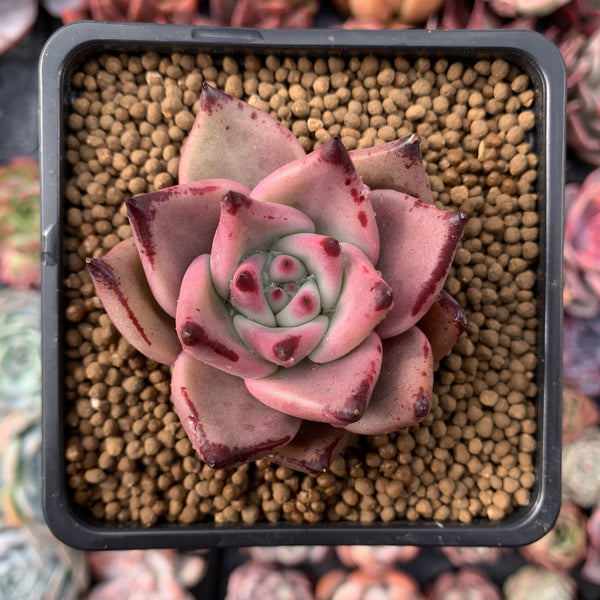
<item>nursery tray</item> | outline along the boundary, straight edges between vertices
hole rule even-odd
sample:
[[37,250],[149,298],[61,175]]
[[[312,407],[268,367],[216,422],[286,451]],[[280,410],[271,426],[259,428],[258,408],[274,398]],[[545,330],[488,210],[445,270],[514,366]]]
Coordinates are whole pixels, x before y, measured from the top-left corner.
[[[506,30],[500,31],[354,31],[323,29],[290,31],[84,22],[62,28],[49,39],[40,57],[40,92],[43,357],[43,502],[47,523],[58,538],[70,545],[88,550],[162,547],[187,548],[261,545],[304,544],[507,545],[524,545],[540,537],[552,527],[560,507],[561,416],[562,246],[564,173],[565,71],[558,49],[541,35],[527,31]],[[88,57],[107,52],[143,53],[147,51],[244,55],[253,54],[304,55],[320,57],[362,55],[421,57],[468,61],[502,58],[516,65],[530,77],[536,96],[535,106],[537,121],[533,145],[539,161],[537,182],[540,256],[537,277],[538,316],[537,371],[535,483],[529,504],[496,521],[478,518],[467,524],[450,521],[424,520],[369,523],[323,522],[315,524],[269,523],[222,525],[206,522],[189,525],[158,524],[146,527],[138,523],[119,523],[94,520],[72,501],[67,484],[65,449],[65,432],[64,361],[61,350],[64,333],[62,285],[65,269],[63,242],[64,196],[68,165],[65,161],[67,112],[75,93],[69,85],[74,72]]]

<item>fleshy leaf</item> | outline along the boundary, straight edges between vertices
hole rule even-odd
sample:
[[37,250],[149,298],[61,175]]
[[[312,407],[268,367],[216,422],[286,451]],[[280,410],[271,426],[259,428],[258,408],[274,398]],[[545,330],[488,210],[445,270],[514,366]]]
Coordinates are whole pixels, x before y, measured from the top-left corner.
[[415,326],[400,335],[383,341],[383,361],[380,374],[368,407],[363,416],[359,421],[346,426],[346,429],[354,433],[369,435],[384,434],[417,424],[429,414],[431,407],[434,365],[430,345],[425,335]]
[[239,193],[231,192],[224,197],[221,203],[221,212],[212,247],[210,264],[214,285],[221,297],[227,299],[229,292],[229,283],[241,259],[258,250],[267,250],[275,240],[282,236],[302,232],[314,232],[314,224],[306,215],[292,207],[257,201]]
[[394,306],[377,330],[382,338],[392,337],[406,330],[419,321],[436,299],[446,279],[462,234],[467,217],[464,213],[442,210],[405,194],[389,190],[376,190],[371,194],[379,225],[382,252],[377,267],[393,291]]
[[272,409],[259,402],[249,394],[241,379],[213,368],[193,358],[184,352],[178,357],[173,370],[171,386],[173,403],[186,433],[194,448],[208,465],[214,468],[231,467],[260,458],[281,447],[293,439],[300,427],[301,421]]
[[147,357],[164,364],[172,364],[181,351],[181,346],[177,337],[174,319],[165,313],[155,300],[149,288],[133,238],[129,238],[113,247],[103,258],[88,259],[88,268],[98,295],[111,321],[128,342]]
[[350,151],[350,158],[363,180],[372,190],[379,189],[389,189],[405,193],[418,198],[423,202],[433,205],[433,199],[431,190],[420,152],[420,139],[415,133],[404,138],[369,148],[354,150]]
[[381,366],[381,340],[373,332],[355,351],[335,361],[318,365],[306,360],[289,370],[280,370],[270,377],[259,379],[246,380],[246,385],[251,394],[272,408],[307,420],[342,425],[358,420],[367,406]]
[[267,175],[279,167],[304,156],[305,152],[295,136],[277,120],[268,114],[240,100],[234,98],[204,83],[200,97],[198,112],[193,126],[183,148],[179,168],[179,183],[186,183],[208,179],[223,178],[237,181],[251,189]]
[[184,350],[193,357],[227,373],[241,377],[262,377],[272,374],[276,368],[252,354],[243,344],[237,335],[233,326],[233,319],[228,309],[213,287],[210,274],[210,256],[205,254],[195,259],[187,270],[183,280],[177,307],[176,320],[177,331]]
[[291,327],[300,325],[308,322],[316,317],[321,311],[320,295],[318,287],[314,280],[310,279],[303,283],[289,303],[279,312],[275,316],[277,323],[280,327]]
[[265,291],[265,296],[268,304],[274,313],[276,313],[282,310],[290,300],[290,296],[288,296],[285,285],[273,284]]
[[432,349],[434,364],[447,355],[466,328],[467,323],[465,311],[461,305],[446,292],[442,290],[437,299],[417,324],[427,337]]
[[305,473],[320,473],[325,472],[333,460],[348,444],[354,436],[344,429],[333,427],[325,423],[318,423],[304,420],[297,435],[290,443],[276,451],[270,458],[274,463]]
[[363,253],[351,244],[342,243],[341,245],[345,260],[344,280],[338,302],[330,318],[330,326],[322,341],[310,356],[311,360],[318,363],[326,363],[340,358],[358,346],[387,315],[395,303],[390,288]]
[[281,254],[274,257],[269,266],[268,271],[270,281],[280,283],[296,281],[301,279],[307,275],[305,266],[296,258],[289,255]]
[[328,326],[328,318],[322,315],[304,324],[293,327],[266,327],[249,320],[241,315],[236,315],[233,320],[235,330],[246,345],[268,361],[284,367],[289,367],[296,365],[312,351],[322,338]]
[[276,250],[299,256],[309,272],[314,275],[319,289],[323,310],[330,310],[336,304],[341,288],[344,267],[341,247],[338,241],[331,237],[317,234],[300,234],[288,235],[280,240],[272,247]]
[[126,203],[128,215],[134,237],[151,290],[158,302],[167,313],[174,317],[180,285],[187,268],[194,258],[210,251],[214,234],[219,221],[221,199],[228,192],[249,193],[245,187],[233,181],[225,180],[211,180],[175,186],[128,199]]
[[354,167],[346,150],[338,137],[334,136],[327,142],[303,158],[285,165],[267,177],[255,187],[251,194],[254,199],[279,203],[295,207],[307,214],[314,221],[317,233],[333,237],[339,241],[349,242],[361,248],[375,265],[379,252],[379,239],[375,217],[369,198],[369,190]]
[[232,306],[246,317],[264,325],[272,327],[276,325],[276,320],[272,310],[267,303],[264,293],[262,281],[262,270],[266,261],[265,255],[256,253],[244,260],[235,272],[230,284]]

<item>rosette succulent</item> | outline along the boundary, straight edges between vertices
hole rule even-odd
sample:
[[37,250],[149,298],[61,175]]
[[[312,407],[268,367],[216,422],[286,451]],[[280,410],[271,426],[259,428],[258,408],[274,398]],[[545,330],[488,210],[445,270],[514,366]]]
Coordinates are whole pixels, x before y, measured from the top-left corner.
[[173,364],[171,387],[173,403],[193,446],[211,467],[228,467],[269,455],[277,462],[309,472],[322,471],[353,434],[385,433],[416,424],[430,413],[434,362],[444,355],[464,329],[464,312],[442,289],[467,218],[463,213],[440,210],[432,203],[416,137],[349,153],[336,136],[307,155],[293,134],[274,118],[205,84],[200,97],[198,115],[181,154],[178,185],[129,199],[126,204],[133,235],[103,257],[89,260],[89,269],[98,294],[112,322],[135,348],[160,363]]
[[579,438],[567,445],[563,450],[562,463],[563,467],[562,471],[563,501],[572,502],[584,508],[591,508],[600,503],[600,429],[597,425],[586,429]]
[[577,596],[577,585],[575,580],[568,574],[528,564],[521,567],[505,579],[502,589],[505,600],[527,600],[533,597],[537,600],[575,600]]

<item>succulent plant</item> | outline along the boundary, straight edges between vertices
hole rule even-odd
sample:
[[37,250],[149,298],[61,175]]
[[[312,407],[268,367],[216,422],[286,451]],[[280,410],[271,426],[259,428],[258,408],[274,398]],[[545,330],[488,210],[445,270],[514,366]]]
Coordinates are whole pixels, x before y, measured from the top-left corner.
[[225,600],[278,600],[284,598],[288,598],[296,600],[314,600],[311,581],[301,570],[286,568],[256,561],[248,561],[234,569],[229,578]]
[[344,28],[367,28],[371,29],[392,28],[404,28],[419,25],[425,22],[431,15],[436,13],[444,3],[444,0],[335,0],[334,4],[337,10],[343,15],[348,17],[344,24]]
[[358,568],[362,569],[383,570],[397,563],[409,562],[417,557],[420,551],[420,547],[416,546],[402,546],[380,545],[371,546],[361,545],[345,545],[335,547],[336,553],[343,565],[351,569]]
[[68,547],[57,541],[45,526],[36,523],[14,528],[0,522],[0,588],[2,597],[12,600],[30,600],[40,598],[47,600],[79,600],[89,584],[89,572],[86,565],[84,553]]
[[40,280],[39,185],[39,167],[36,160],[25,157],[17,157],[7,164],[0,166],[0,280],[7,285],[23,289],[39,287]]
[[389,568],[377,571],[358,569],[348,572],[342,569],[334,569],[327,572],[318,579],[315,589],[315,600],[367,600],[376,598],[380,600],[419,600],[423,599],[418,583],[411,575],[396,569]]
[[587,523],[587,530],[589,542],[589,546],[586,558],[581,570],[581,576],[586,580],[596,585],[600,585],[600,505],[598,505],[592,511]]
[[524,565],[515,572],[507,577],[503,585],[504,600],[529,600],[533,597],[537,600],[574,600],[577,596],[577,586],[575,580],[568,574],[532,565]]
[[469,566],[474,566],[488,564],[493,564],[500,560],[507,551],[505,548],[482,546],[447,546],[439,548],[454,567],[459,568]]
[[238,27],[282,28],[291,29],[303,29],[312,27],[314,18],[320,7],[320,0],[210,0],[210,16],[208,23]]
[[600,396],[600,379],[598,375],[600,368],[600,345],[598,341],[600,337],[600,313],[591,319],[582,319],[565,314],[563,324],[563,372],[565,380],[575,385],[585,393],[592,397]]
[[87,560],[96,583],[85,596],[83,600],[162,600],[167,598],[171,600],[193,600],[193,596],[185,589],[199,583],[206,574],[206,562],[201,555],[183,554],[170,549],[162,550],[151,549],[145,550],[94,552],[88,553]]
[[586,532],[587,516],[577,505],[569,503],[563,503],[556,523],[548,533],[534,543],[520,547],[520,552],[530,562],[549,569],[566,572],[578,564],[585,558],[587,551],[587,536]]
[[502,600],[500,591],[494,583],[482,572],[471,567],[465,567],[453,572],[444,572],[436,578],[428,595],[428,600]]
[[590,508],[600,503],[600,427],[588,427],[576,440],[564,447],[562,460],[563,466],[562,472],[563,496],[563,501],[572,502],[584,508]]
[[41,303],[39,292],[32,290],[17,290],[9,288],[0,288],[0,418],[16,410],[39,410],[41,399],[41,335],[40,331]]
[[582,185],[570,184],[565,187],[565,203],[566,215],[564,233],[564,276],[565,280],[563,297],[565,310],[576,317],[591,318],[600,312],[600,168],[593,171],[587,176]]
[[[421,422],[430,412],[435,354],[449,349],[464,327],[464,312],[450,297],[439,298],[466,220],[465,214],[438,209],[432,202],[416,136],[349,154],[336,136],[308,155],[290,131],[271,116],[204,84],[196,120],[182,151],[178,185],[129,199],[126,204],[133,234],[103,257],[87,261],[98,294],[112,322],[132,345],[151,359],[174,366],[171,387],[173,403],[193,447],[210,466],[228,467],[268,455],[281,464],[310,472],[322,471],[353,434],[386,433]],[[417,324],[431,318],[439,322],[432,345]]]
[[600,410],[594,400],[584,393],[575,384],[564,384],[562,396],[562,439],[563,447],[576,440],[586,428],[600,424]]
[[248,547],[243,549],[244,553],[248,555],[254,561],[265,563],[273,563],[286,566],[296,566],[305,563],[320,564],[330,555],[330,548],[327,546],[314,545],[303,545],[301,546],[282,546]]
[[0,521],[10,526],[17,526],[34,521],[42,523],[44,519],[41,504],[41,447],[42,443],[41,424],[41,411],[39,405],[36,410],[30,408],[13,412],[0,419]]
[[513,19],[519,16],[529,15],[542,16],[548,15],[572,0],[486,0],[489,6],[494,12],[503,17]]

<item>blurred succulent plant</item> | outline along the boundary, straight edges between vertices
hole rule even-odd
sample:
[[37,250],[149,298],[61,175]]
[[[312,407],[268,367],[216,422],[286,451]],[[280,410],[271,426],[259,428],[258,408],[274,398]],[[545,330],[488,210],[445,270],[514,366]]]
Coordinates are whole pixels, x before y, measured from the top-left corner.
[[32,290],[16,290],[9,288],[0,288],[0,418],[13,411],[39,409],[41,398],[41,344],[40,321],[41,304],[39,292]]
[[321,563],[329,557],[331,550],[329,546],[311,545],[303,545],[301,546],[276,546],[254,547],[243,548],[243,552],[253,560],[258,562],[278,564],[284,566],[296,566],[304,563],[317,564]]
[[519,16],[530,15],[541,16],[545,16],[557,10],[558,9],[572,0],[486,0],[490,8],[497,14],[503,17],[513,19]]
[[28,409],[12,412],[0,420],[0,520],[9,526],[16,526],[35,521],[42,523],[44,519],[41,504],[41,411],[39,407],[36,409]]
[[312,27],[314,18],[320,7],[320,0],[209,0],[210,12],[210,17],[206,22],[210,24],[223,25],[238,27],[248,27],[298,29],[304,29]]
[[581,576],[586,580],[596,585],[600,585],[600,504],[593,509],[587,523],[587,530],[589,542],[589,547],[585,562],[581,570]]
[[225,600],[278,600],[286,598],[297,600],[314,600],[311,583],[308,577],[301,571],[297,569],[283,568],[279,566],[255,561],[248,561],[236,568],[231,574],[228,581]]
[[454,567],[458,568],[470,566],[493,564],[500,560],[507,551],[506,548],[479,546],[472,547],[468,546],[449,546],[439,548]]
[[193,600],[193,596],[185,589],[198,584],[206,574],[206,560],[199,554],[183,554],[170,549],[162,550],[150,549],[146,550],[95,552],[88,553],[87,559],[95,584],[84,597],[85,600]]
[[0,597],[12,600],[31,600],[35,599],[54,600],[79,600],[89,584],[89,572],[86,565],[84,553],[68,547],[57,541],[46,527],[40,524],[32,523],[25,527],[13,528],[0,523]]
[[[267,113],[205,84],[201,93],[197,118],[183,148],[179,166],[179,184],[125,201],[133,236],[115,246],[105,256],[87,260],[97,294],[115,327],[138,351],[163,364],[174,364],[171,381],[172,400],[191,443],[207,464],[222,469],[267,456],[279,464],[307,472],[322,472],[355,434],[384,434],[421,422],[431,410],[434,365],[452,346],[464,329],[464,310],[442,290],[467,219],[463,213],[439,209],[433,203],[416,136],[349,153],[335,136],[307,155],[291,131]],[[423,320],[436,323],[434,327],[422,327]]]
[[428,600],[502,600],[500,591],[490,578],[481,571],[471,567],[466,567],[454,572],[444,572],[436,578],[428,595]]
[[417,557],[420,551],[420,547],[416,546],[402,546],[380,545],[371,546],[361,545],[344,545],[335,547],[336,554],[344,566],[353,569],[358,568],[366,570],[384,570],[398,563],[410,562]]
[[564,446],[571,443],[579,437],[586,428],[600,424],[600,410],[594,400],[584,393],[575,384],[564,384],[562,396],[562,441]]
[[504,600],[574,600],[577,596],[577,586],[575,581],[569,574],[532,565],[524,565],[511,575],[506,578],[503,585]]
[[562,472],[563,496],[563,502],[572,502],[584,508],[591,508],[600,503],[600,428],[596,426],[586,429],[576,440],[564,447],[562,460],[563,466]]
[[[596,168],[586,177],[582,185],[568,184],[565,188],[565,209],[566,215],[564,231],[564,290],[563,297],[565,310],[574,317],[591,318],[600,312],[600,168]],[[600,150],[600,129],[597,140]],[[598,49],[600,57],[600,43]]]
[[563,372],[565,380],[576,386],[589,396],[600,396],[600,379],[598,375],[600,371],[600,314],[590,319],[582,319],[565,314],[563,325]]
[[23,289],[40,286],[39,184],[39,167],[37,161],[26,157],[17,157],[7,164],[0,167],[0,281],[8,285]]
[[556,522],[550,531],[540,539],[533,543],[520,548],[520,552],[528,561],[548,569],[567,572],[581,562],[585,558],[588,546],[586,529],[587,523],[587,516],[577,505],[563,502]]
[[346,17],[343,27],[347,29],[372,29],[395,28],[407,28],[423,24],[429,17],[440,9],[445,0],[334,0],[334,5],[339,13]]
[[321,576],[317,582],[315,589],[315,600],[367,600],[371,599],[386,600],[422,600],[423,596],[420,590],[418,582],[410,575],[402,571],[390,567],[374,571],[370,569],[357,569],[348,573],[345,569],[333,569]]

